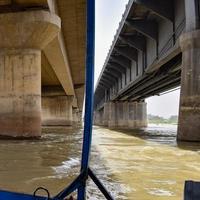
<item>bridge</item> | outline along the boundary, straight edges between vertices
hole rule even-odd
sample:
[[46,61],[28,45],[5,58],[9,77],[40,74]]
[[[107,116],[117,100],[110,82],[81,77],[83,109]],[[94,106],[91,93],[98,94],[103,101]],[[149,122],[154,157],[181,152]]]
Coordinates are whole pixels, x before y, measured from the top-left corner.
[[37,137],[41,135],[41,125],[50,126],[63,126],[75,124],[80,121],[84,95],[85,70],[86,28],[86,0],[80,0],[72,1],[60,0],[0,0],[0,64],[0,136],[27,137]]
[[[94,122],[97,125],[103,125],[112,128],[129,128],[127,129],[141,128],[147,126],[147,115],[145,99],[151,96],[156,95],[181,85],[180,107],[177,140],[194,141],[200,141],[200,62],[199,58],[200,54],[200,2],[197,0],[130,0],[123,15],[110,49],[106,59],[95,89],[94,106],[95,113]],[[171,105],[162,105],[166,107]]]

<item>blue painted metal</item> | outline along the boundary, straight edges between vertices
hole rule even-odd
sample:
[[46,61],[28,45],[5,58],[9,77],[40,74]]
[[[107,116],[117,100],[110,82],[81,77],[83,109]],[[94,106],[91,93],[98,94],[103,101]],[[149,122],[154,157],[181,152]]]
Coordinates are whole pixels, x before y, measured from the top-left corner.
[[80,174],[68,187],[63,190],[52,199],[58,199],[60,200],[65,198],[80,187],[82,182],[83,179],[84,181],[85,175],[84,173],[80,173]]
[[106,189],[101,182],[96,176],[90,168],[88,170],[88,174],[89,176],[93,181],[102,193],[107,200],[114,200],[114,199],[111,195]]
[[52,200],[51,198],[38,196],[31,195],[18,193],[6,191],[1,190],[3,191],[0,191],[0,200],[48,200],[46,199]]
[[187,181],[185,181],[184,194],[184,200],[199,200],[200,198],[200,182],[189,180]]
[[[85,108],[84,129],[84,134],[82,151],[81,172],[85,171],[86,173],[86,177],[87,179],[88,168],[89,164],[90,154],[92,135],[93,112],[93,104],[94,82],[94,65],[95,43],[95,0],[87,0],[87,41],[86,68],[86,87],[85,104]],[[86,181],[83,181],[82,185],[78,190],[78,200],[84,200],[85,198],[86,185]]]

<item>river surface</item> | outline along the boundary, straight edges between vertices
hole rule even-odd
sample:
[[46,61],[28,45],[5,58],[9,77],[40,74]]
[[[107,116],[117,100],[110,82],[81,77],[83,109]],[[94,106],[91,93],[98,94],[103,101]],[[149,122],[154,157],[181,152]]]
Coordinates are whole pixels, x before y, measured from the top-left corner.
[[[136,131],[116,131],[98,127],[94,127],[91,163],[91,167],[102,181],[108,189],[117,200],[183,200],[183,195],[184,180],[189,179],[196,180],[200,180],[200,145],[193,143],[186,143],[176,144],[176,126],[168,125],[150,125],[147,129]],[[25,141],[13,140],[0,140],[0,188],[19,192],[32,193],[37,187],[42,186],[48,189],[52,196],[56,194],[68,185],[78,174],[80,167],[80,161],[83,129],[73,128],[44,128],[42,139]],[[104,199],[99,193],[93,183],[89,181],[88,188],[87,199],[91,200]]]

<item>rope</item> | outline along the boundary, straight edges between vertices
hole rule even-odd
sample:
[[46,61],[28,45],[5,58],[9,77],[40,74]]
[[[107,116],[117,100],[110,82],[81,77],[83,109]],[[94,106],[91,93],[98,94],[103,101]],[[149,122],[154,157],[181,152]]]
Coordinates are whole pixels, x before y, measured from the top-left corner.
[[47,194],[47,200],[50,200],[50,194],[48,190],[49,189],[47,189],[43,187],[39,187],[34,191],[33,196],[36,197],[36,193],[41,190],[45,191]]

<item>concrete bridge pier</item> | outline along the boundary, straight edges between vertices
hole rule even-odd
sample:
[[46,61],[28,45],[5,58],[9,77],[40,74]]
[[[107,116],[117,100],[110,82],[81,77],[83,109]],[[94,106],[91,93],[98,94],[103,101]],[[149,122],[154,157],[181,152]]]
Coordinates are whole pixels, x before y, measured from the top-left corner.
[[82,112],[78,111],[80,110],[76,108],[73,108],[72,112],[73,120],[73,125],[81,125],[82,119]]
[[128,107],[129,112],[128,121],[128,127],[131,128],[140,128],[147,127],[147,106],[146,102],[129,102]]
[[110,128],[123,129],[133,129],[142,128],[147,126],[147,120],[146,103],[144,102],[130,102],[126,101],[122,102],[123,101],[119,102],[108,102],[104,104],[104,110],[103,115],[102,117],[101,111],[95,111],[95,124],[98,125],[102,125],[106,126]]
[[178,140],[189,141],[200,141],[200,30],[196,30],[194,31],[188,32],[182,35],[180,39],[180,43],[182,51],[182,67],[181,88],[180,104],[179,117],[178,133],[177,138]]
[[37,137],[41,135],[41,50],[56,36],[60,29],[60,18],[45,11],[33,11],[29,12],[6,13],[0,15],[0,58],[0,136],[25,137]]
[[73,102],[73,96],[67,96],[62,88],[62,86],[48,86],[42,88],[42,125],[47,126],[68,126],[72,125],[73,121],[73,110],[72,106]]
[[103,115],[102,122],[104,126],[108,126],[109,122],[110,115],[109,117],[111,109],[110,108],[110,102],[109,102],[104,104]]
[[[126,102],[122,102],[120,101],[115,103],[115,116],[113,115],[114,116],[111,116],[115,118],[115,127],[111,127],[114,128],[124,129],[128,128],[128,122],[127,124],[128,120],[129,111],[128,108],[128,102],[124,101]],[[113,119],[111,118],[111,119],[112,121]]]
[[115,128],[117,125],[117,118],[116,114],[117,116],[117,111],[116,106],[117,108],[116,102],[110,102],[106,103],[109,104],[109,116],[108,127],[111,128]]
[[195,0],[185,0],[185,10],[186,20],[185,33],[181,35],[180,40],[180,44],[182,52],[182,57],[181,92],[180,99],[179,118],[178,131],[177,138],[178,140],[187,141],[200,141],[200,15],[199,10],[200,2]]
[[99,111],[94,111],[94,125],[97,125],[102,126],[103,124],[103,110],[97,110]]

